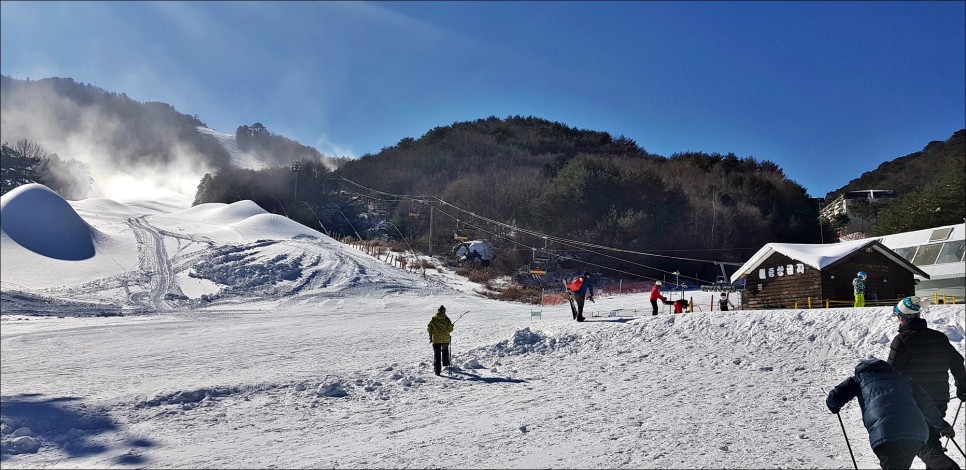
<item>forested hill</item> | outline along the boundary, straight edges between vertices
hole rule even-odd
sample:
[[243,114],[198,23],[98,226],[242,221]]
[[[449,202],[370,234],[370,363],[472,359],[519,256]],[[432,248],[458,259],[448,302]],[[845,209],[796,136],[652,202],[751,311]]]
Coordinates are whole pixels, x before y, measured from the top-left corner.
[[873,205],[861,204],[855,207],[857,213],[872,223],[869,235],[881,235],[960,223],[966,218],[966,129],[957,130],[948,140],[930,142],[920,151],[888,161],[852,180],[845,186],[826,195],[829,201],[847,191],[870,189],[894,190],[898,197],[892,200],[885,200]]
[[[89,84],[79,83],[70,78],[46,78],[39,80],[22,80],[0,75],[0,128],[4,141],[9,147],[34,148],[41,156],[54,155],[63,160],[79,159],[90,165],[93,159],[102,162],[99,166],[126,173],[139,174],[189,167],[194,170],[215,172],[230,169],[233,158],[223,145],[211,135],[200,132],[198,127],[208,127],[198,116],[190,116],[179,112],[169,104],[158,102],[139,102],[122,93],[110,92]],[[271,132],[259,122],[249,126],[239,126],[235,132],[238,147],[269,166],[288,166],[293,159],[324,164],[334,168],[341,161],[327,157],[317,150]],[[61,183],[57,189],[73,187],[72,198],[87,198],[89,190],[80,191],[75,188],[90,187],[90,180]],[[60,179],[64,180],[71,175],[63,174]]]
[[82,147],[102,158],[109,158],[116,168],[123,169],[148,166],[161,167],[180,161],[182,154],[190,154],[192,159],[202,161],[207,168],[220,169],[230,166],[230,155],[215,139],[198,133],[197,127],[206,125],[196,116],[189,116],[178,112],[170,105],[158,102],[138,102],[121,93],[109,92],[92,85],[79,83],[69,78],[49,78],[33,81],[0,76],[0,94],[3,117],[2,122],[3,139],[10,143],[26,139],[49,152],[60,152],[62,157],[78,157],[72,153],[76,147]]
[[[774,163],[729,154],[681,153],[667,158],[650,154],[629,139],[598,131],[580,130],[540,118],[515,116],[504,119],[493,117],[436,128],[417,139],[404,139],[394,146],[345,164],[334,174],[380,191],[408,195],[434,195],[451,204],[486,217],[550,235],[605,246],[688,258],[741,261],[767,242],[817,242],[821,239],[816,203]],[[587,260],[657,277],[660,273],[649,268],[708,273],[714,265],[640,255],[620,256],[620,260],[583,253]],[[409,208],[404,201],[390,211],[391,220],[420,235],[427,232],[426,220],[406,218]],[[544,246],[538,237],[526,241],[529,246]]]
[[940,179],[944,172],[955,169],[958,165],[962,165],[966,156],[966,129],[961,129],[944,141],[931,141],[920,151],[882,163],[876,169],[869,171],[850,181],[843,187],[827,194],[826,199],[830,200],[847,191],[869,189],[891,189],[903,194],[922,189],[926,185]]

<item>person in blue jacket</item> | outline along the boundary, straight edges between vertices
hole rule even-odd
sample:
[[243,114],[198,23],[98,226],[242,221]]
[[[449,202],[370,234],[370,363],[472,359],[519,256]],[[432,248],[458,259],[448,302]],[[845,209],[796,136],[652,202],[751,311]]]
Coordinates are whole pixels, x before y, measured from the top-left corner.
[[854,376],[848,378],[834,388],[828,395],[826,405],[832,413],[836,413],[853,398],[857,398],[872,449],[878,458],[881,469],[909,469],[915,456],[928,439],[930,427],[937,428],[942,436],[954,437],[953,427],[943,419],[939,410],[920,386],[911,380],[896,373],[889,363],[872,357],[862,361],[856,366]]

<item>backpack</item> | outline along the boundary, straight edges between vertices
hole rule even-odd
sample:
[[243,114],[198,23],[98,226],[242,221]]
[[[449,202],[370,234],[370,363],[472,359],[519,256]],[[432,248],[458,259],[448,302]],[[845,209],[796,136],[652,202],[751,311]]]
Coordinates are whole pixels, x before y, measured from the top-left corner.
[[583,277],[575,277],[571,282],[566,284],[569,291],[575,292],[579,290],[582,286],[584,281]]

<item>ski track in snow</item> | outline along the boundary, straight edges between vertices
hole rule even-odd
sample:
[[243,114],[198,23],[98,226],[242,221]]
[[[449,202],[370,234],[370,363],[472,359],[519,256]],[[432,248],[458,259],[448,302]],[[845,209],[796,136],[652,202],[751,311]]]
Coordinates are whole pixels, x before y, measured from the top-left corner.
[[[851,464],[837,421],[824,407],[825,392],[848,375],[858,360],[870,354],[885,358],[889,349],[876,332],[895,330],[885,307],[864,312],[808,311],[737,312],[650,317],[574,324],[563,308],[535,322],[484,300],[463,300],[479,308],[458,323],[453,345],[455,373],[437,378],[431,371],[431,347],[423,342],[430,309],[400,313],[399,306],[427,304],[416,297],[366,302],[377,310],[358,312],[355,299],[332,299],[317,308],[242,315],[164,315],[108,325],[63,325],[63,329],[10,333],[15,322],[5,323],[3,376],[23,379],[4,387],[4,400],[36,401],[68,398],[116,423],[116,429],[77,432],[73,439],[104,446],[104,451],[76,457],[57,447],[67,438],[50,436],[50,450],[6,458],[4,466],[114,465],[126,462],[168,467],[588,468],[848,468]],[[856,405],[842,411],[857,460],[875,463]],[[932,307],[936,319],[949,323],[962,337],[962,307]],[[26,421],[15,425],[44,429]]]
[[[602,316],[613,310],[640,315],[650,312],[646,294],[607,297],[587,306],[588,323],[573,323],[568,306],[540,307],[485,299],[456,284],[450,271],[411,274],[321,235],[311,237],[271,216],[256,228],[218,217],[259,215],[250,204],[191,208],[199,219],[169,218],[101,200],[77,204],[104,234],[98,253],[130,253],[132,260],[112,259],[86,275],[72,264],[74,282],[31,289],[27,280],[5,278],[37,257],[17,251],[4,239],[4,284],[25,290],[10,296],[20,309],[38,305],[37,316],[0,314],[2,463],[4,468],[87,467],[318,468],[852,468],[837,418],[823,406],[827,391],[851,374],[857,361],[872,355],[884,359],[897,328],[889,307],[723,312],[613,318]],[[434,376],[425,324],[441,303],[457,322],[452,345],[455,370],[443,377]],[[964,305],[929,307],[930,326],[945,333],[961,353],[964,348]],[[855,402],[841,412],[859,466],[876,466]],[[102,318],[87,316],[84,305],[61,300],[110,302],[138,309],[136,315]],[[185,296],[188,271],[221,289],[210,301]],[[108,205],[114,216],[93,213]]]

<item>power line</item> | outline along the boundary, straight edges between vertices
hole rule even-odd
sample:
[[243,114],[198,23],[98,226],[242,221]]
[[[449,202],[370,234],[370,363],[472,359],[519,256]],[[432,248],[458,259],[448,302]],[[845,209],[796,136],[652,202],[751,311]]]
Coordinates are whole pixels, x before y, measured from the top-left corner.
[[[668,274],[672,272],[598,252],[591,249],[685,261],[718,264],[724,263],[731,264],[739,264],[714,260],[667,255],[651,252],[645,252],[607,246],[559,237],[492,219],[455,205],[436,196],[400,194],[387,192],[374,189],[340,176],[340,180],[375,194],[380,194],[395,198],[391,201],[410,200],[428,204],[430,200],[446,206],[469,216],[508,230],[512,232],[522,233],[547,240],[600,256],[606,257]],[[534,250],[536,249],[520,242],[485,230],[480,227],[466,223],[476,229]],[[586,264],[612,270],[645,278],[652,279],[647,277],[588,262],[582,261]],[[435,209],[458,222],[465,221],[439,208]],[[707,250],[661,250],[665,251],[709,251]],[[702,280],[689,276],[682,276],[699,282]],[[373,197],[364,195],[351,191],[364,197]]]

